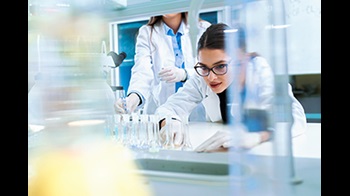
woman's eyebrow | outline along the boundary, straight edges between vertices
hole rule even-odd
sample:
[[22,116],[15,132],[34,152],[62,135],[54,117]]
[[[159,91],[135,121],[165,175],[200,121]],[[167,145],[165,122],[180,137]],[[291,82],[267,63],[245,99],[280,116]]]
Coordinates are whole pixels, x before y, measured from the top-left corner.
[[227,63],[227,61],[225,60],[221,60],[219,61],[214,63],[213,65],[222,64],[223,63]]
[[200,62],[198,62],[199,65],[207,67],[207,65]]
[[[225,60],[220,60],[211,65],[216,65],[228,62]],[[197,63],[201,65],[202,66],[206,66],[207,67],[209,66],[203,63],[199,62]]]

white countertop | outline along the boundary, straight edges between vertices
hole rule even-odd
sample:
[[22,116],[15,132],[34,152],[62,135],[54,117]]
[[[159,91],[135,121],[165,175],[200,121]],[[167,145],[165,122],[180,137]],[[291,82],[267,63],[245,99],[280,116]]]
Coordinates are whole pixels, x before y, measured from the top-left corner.
[[[141,153],[141,158],[159,159],[168,161],[177,160],[192,163],[198,162],[211,163],[234,163],[236,159],[244,162],[237,162],[250,167],[252,173],[242,176],[237,182],[233,180],[232,176],[216,176],[187,174],[170,172],[164,172],[160,175],[161,172],[148,171],[146,183],[151,186],[154,192],[152,195],[156,196],[169,195],[167,196],[188,195],[208,196],[221,195],[225,196],[232,195],[245,195],[249,196],[264,195],[285,195],[292,196],[315,195],[321,195],[321,123],[307,123],[307,130],[304,134],[296,136],[292,139],[294,160],[294,179],[301,183],[292,184],[290,180],[286,183],[279,181],[278,185],[270,177],[275,171],[279,170],[284,175],[289,176],[289,159],[275,159],[272,152],[272,142],[266,142],[259,145],[248,151],[250,153],[239,154],[231,152],[198,153],[191,151],[167,150],[162,150],[157,153]],[[194,149],[211,136],[218,130],[227,128],[225,125],[217,123],[191,122],[189,130],[192,145]],[[253,188],[249,185],[253,182],[257,187]],[[176,167],[182,167],[181,165]]]

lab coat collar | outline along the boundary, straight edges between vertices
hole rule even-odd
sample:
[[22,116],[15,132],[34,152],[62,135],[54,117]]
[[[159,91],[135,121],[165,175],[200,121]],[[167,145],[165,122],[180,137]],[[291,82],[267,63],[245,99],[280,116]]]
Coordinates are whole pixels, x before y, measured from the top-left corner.
[[[175,36],[175,35],[172,29],[167,25],[165,25],[167,24],[163,22],[164,30],[166,34],[166,35]],[[177,33],[178,34],[181,36],[182,35],[184,35],[184,23],[182,20],[181,23]]]

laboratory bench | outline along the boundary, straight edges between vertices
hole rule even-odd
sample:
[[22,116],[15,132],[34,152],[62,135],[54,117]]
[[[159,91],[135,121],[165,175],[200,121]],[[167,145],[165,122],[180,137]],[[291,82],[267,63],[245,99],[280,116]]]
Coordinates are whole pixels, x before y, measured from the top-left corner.
[[[132,158],[139,167],[132,171],[144,177],[141,183],[150,188],[151,192],[151,196],[176,196],[180,195],[185,196],[229,196],[233,195],[256,196],[302,196],[306,195],[315,196],[321,195],[321,123],[307,123],[307,128],[304,133],[296,135],[292,138],[292,148],[293,156],[275,156],[274,148],[274,143],[271,141],[263,143],[249,150],[241,151],[236,151],[204,153],[199,153],[192,150],[187,151],[177,150],[168,150],[162,149],[157,152],[151,152],[144,150],[131,150]],[[189,122],[189,133],[192,145],[194,149],[217,131],[228,127],[220,123],[198,122]],[[28,161],[28,183],[35,172]],[[114,160],[118,163],[120,159]]]
[[[136,160],[141,169],[137,172],[145,176],[145,183],[150,186],[154,196],[190,195],[193,196],[197,195],[202,196],[220,195],[224,196],[229,195],[269,195],[297,196],[310,195],[314,196],[321,195],[321,123],[308,123],[306,132],[302,134],[297,135],[292,138],[292,149],[293,157],[283,156],[274,156],[273,142],[266,142],[244,152],[231,151],[225,152],[201,153],[191,151],[169,150],[161,150],[157,152],[134,151]],[[224,128],[222,124],[202,122],[190,122],[189,131],[192,145],[194,149],[217,131]]]

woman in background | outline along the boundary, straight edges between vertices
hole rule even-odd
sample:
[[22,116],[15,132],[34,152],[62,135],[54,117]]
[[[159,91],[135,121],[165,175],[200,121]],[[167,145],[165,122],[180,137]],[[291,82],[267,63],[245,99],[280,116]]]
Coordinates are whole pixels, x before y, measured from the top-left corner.
[[[137,37],[135,51],[135,63],[133,67],[127,94],[126,103],[125,107],[121,100],[117,100],[115,107],[117,113],[131,113],[143,108],[143,113],[149,114],[153,114],[158,106],[164,103],[170,95],[174,94],[194,73],[193,67],[195,63],[195,59],[192,55],[194,49],[192,47],[189,33],[188,16],[188,12],[174,13],[151,17],[148,23],[140,28]],[[209,22],[200,19],[198,23],[199,32],[197,41],[206,28],[210,26]],[[193,115],[193,120],[205,119],[202,113],[202,117],[198,116],[201,112],[197,112],[197,115]],[[201,110],[200,105],[197,110]]]

